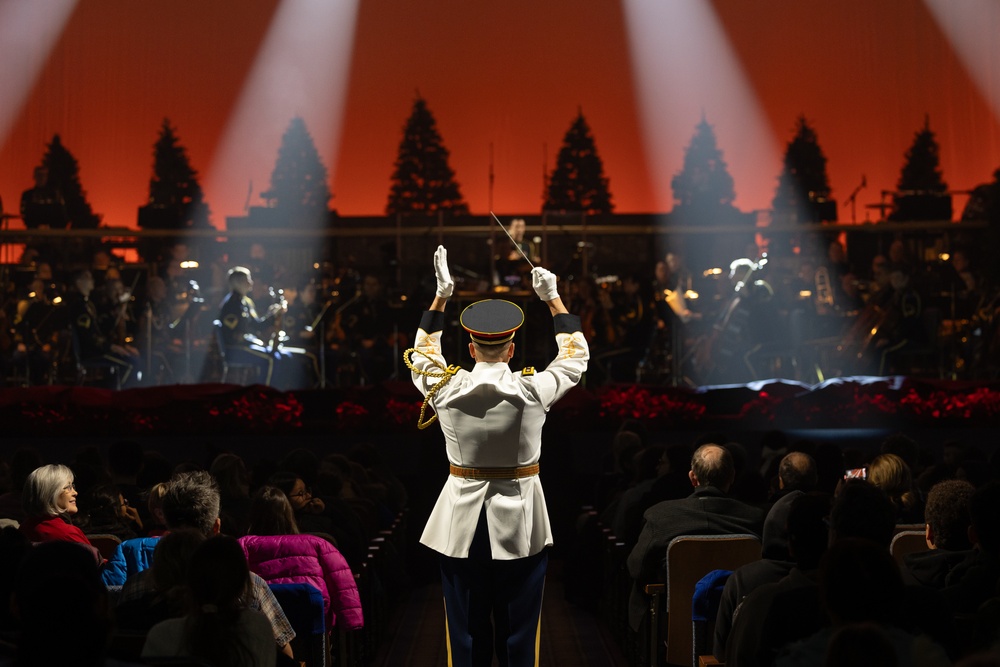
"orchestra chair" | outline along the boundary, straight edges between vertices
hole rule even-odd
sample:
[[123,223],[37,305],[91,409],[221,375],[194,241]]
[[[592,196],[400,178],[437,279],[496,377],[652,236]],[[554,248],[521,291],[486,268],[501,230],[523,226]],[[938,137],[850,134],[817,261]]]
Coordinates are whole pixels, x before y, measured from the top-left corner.
[[232,362],[228,359],[224,339],[223,323],[219,320],[213,320],[213,328],[216,345],[221,363],[221,383],[226,383],[231,371],[234,377],[233,382],[244,386],[249,384],[259,376],[259,367],[253,364]]
[[[665,627],[666,641],[666,664],[698,667],[699,656],[694,655],[694,644],[692,614],[692,600],[696,585],[700,579],[713,570],[735,570],[748,563],[760,560],[762,547],[758,537],[751,534],[731,534],[727,535],[684,535],[674,538],[667,547],[667,584],[648,584],[643,588],[650,599],[649,638],[650,667],[658,667],[659,648],[662,643],[660,630]],[[666,619],[660,619],[660,598],[665,595]]]
[[926,540],[925,530],[922,528],[919,530],[907,530],[899,531],[894,535],[890,544],[890,552],[897,564],[902,568],[905,556],[910,554],[929,550]]

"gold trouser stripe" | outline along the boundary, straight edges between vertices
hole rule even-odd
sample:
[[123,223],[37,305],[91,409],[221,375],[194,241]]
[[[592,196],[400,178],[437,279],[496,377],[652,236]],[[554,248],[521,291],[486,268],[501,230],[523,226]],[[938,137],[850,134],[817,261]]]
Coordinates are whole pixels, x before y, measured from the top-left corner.
[[445,609],[445,627],[446,639],[447,661],[447,667],[453,667],[452,651],[449,628],[448,626],[447,599],[443,598]]
[[[539,667],[540,661],[540,645],[541,625],[542,615],[540,606],[536,632],[534,660],[534,667]],[[542,586],[544,596],[544,578]]]
[[485,468],[464,467],[451,464],[449,465],[451,475],[468,479],[479,480],[502,479],[517,479],[527,477],[535,476],[539,474],[540,467],[538,463],[530,465],[515,467]]

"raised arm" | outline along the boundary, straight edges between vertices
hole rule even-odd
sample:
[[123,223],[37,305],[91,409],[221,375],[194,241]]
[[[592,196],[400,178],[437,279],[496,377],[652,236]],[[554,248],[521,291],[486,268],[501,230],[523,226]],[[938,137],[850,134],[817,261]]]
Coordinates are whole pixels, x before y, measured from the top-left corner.
[[443,312],[448,299],[452,296],[454,289],[454,282],[450,274],[447,262],[447,251],[443,246],[439,245],[434,255],[434,267],[437,284],[437,289],[435,297],[431,304],[429,310]]
[[548,305],[550,312],[553,316],[560,314],[568,314],[568,310],[565,307],[557,290],[557,277],[551,272],[541,267],[536,267],[531,271],[533,288],[540,299]]
[[582,333],[579,317],[569,313],[558,294],[556,276],[546,269],[537,266],[532,272],[532,285],[537,295],[548,306],[553,317],[558,351],[555,359],[546,367],[545,371],[534,376],[534,383],[538,397],[547,409],[573,386],[577,384],[586,370],[589,358],[589,347]]

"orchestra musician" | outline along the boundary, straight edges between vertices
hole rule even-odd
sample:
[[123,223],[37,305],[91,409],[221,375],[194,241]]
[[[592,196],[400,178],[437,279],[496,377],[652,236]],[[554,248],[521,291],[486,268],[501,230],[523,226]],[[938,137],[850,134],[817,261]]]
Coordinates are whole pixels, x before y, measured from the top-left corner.
[[497,275],[496,284],[518,289],[530,287],[530,273],[532,266],[524,257],[530,258],[531,262],[539,263],[536,244],[532,241],[525,239],[526,225],[524,219],[514,218],[506,230],[510,237],[501,247],[506,246],[506,250],[501,252],[495,259]]
[[21,217],[27,229],[65,229],[69,222],[63,198],[60,192],[49,183],[49,170],[43,166],[38,166],[33,172],[34,186],[22,193],[20,204]]
[[890,267],[889,276],[891,291],[888,301],[880,311],[879,316],[870,330],[870,339],[869,346],[877,352],[871,357],[878,362],[877,375],[904,372],[902,358],[909,352],[920,348],[926,344],[928,339],[923,320],[923,305],[921,296],[912,284],[912,268],[906,264],[895,264]]
[[[288,306],[282,303],[272,303],[263,316],[258,314],[253,299],[249,296],[255,286],[249,269],[238,265],[229,270],[228,280],[231,291],[222,302],[218,320],[222,335],[223,352],[228,362],[256,366],[262,383],[283,388],[299,388],[312,385],[315,381],[315,356],[303,349],[282,345],[280,341],[280,321]],[[312,378],[303,374],[312,369]]]
[[12,364],[25,370],[24,381],[26,385],[37,384],[49,375],[55,361],[55,350],[58,339],[57,328],[57,320],[53,315],[56,307],[50,299],[45,281],[37,277],[30,283],[27,296],[18,302],[13,322],[14,341]]
[[317,300],[317,285],[313,280],[309,279],[304,281],[300,280],[298,285],[285,288],[285,296],[288,306],[283,319],[283,328],[287,335],[291,344],[311,349],[317,346],[317,333],[313,330],[313,326],[322,309],[322,305]]
[[381,280],[375,274],[366,274],[362,279],[360,296],[344,310],[340,325],[351,353],[358,361],[364,383],[375,383],[389,378],[393,371],[393,347],[405,348],[405,336],[399,333],[396,312],[384,294]]
[[94,280],[89,270],[81,270],[73,277],[76,290],[67,297],[67,312],[69,319],[71,334],[74,338],[74,347],[78,352],[80,363],[101,364],[113,369],[118,376],[120,385],[125,385],[139,357],[139,351],[133,346],[114,342],[110,334],[101,328],[100,316],[91,296],[94,290]]
[[144,356],[150,363],[149,372],[155,384],[160,384],[175,377],[174,368],[182,354],[182,341],[175,337],[173,310],[173,303],[168,297],[167,282],[159,276],[151,276],[147,279],[145,301],[138,319],[137,340]]

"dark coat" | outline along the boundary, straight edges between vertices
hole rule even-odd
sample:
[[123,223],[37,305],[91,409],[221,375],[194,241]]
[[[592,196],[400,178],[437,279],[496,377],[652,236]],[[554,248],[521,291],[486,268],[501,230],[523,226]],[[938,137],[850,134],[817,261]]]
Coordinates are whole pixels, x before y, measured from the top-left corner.
[[674,538],[684,535],[702,535],[753,534],[759,537],[762,531],[764,511],[729,497],[719,489],[711,486],[698,486],[690,496],[684,499],[665,501],[652,506],[644,513],[644,523],[637,543],[628,557],[627,566],[634,583],[630,601],[629,619],[633,628],[637,629],[646,611],[647,603],[641,586],[658,581],[666,581],[667,570],[666,561],[667,547]]

